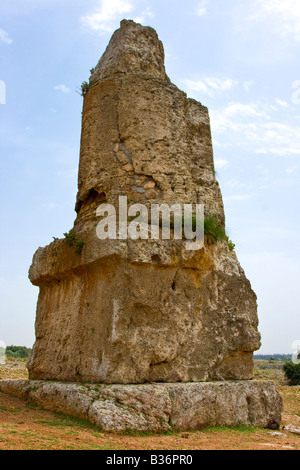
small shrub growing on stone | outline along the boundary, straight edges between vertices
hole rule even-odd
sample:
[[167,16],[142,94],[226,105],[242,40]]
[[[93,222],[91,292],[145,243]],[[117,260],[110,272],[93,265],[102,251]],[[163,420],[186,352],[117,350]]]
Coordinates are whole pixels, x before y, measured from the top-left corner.
[[207,236],[208,235],[214,239],[215,241],[226,240],[228,244],[230,251],[233,251],[235,248],[235,244],[229,238],[226,234],[225,228],[220,224],[216,218],[212,217],[209,217],[204,219],[204,232]]
[[77,238],[77,236],[75,230],[71,230],[67,233],[64,233],[65,238],[68,245],[69,246],[74,246],[75,248],[75,253],[80,255],[84,245],[84,241],[81,239]]
[[83,96],[87,93],[91,86],[88,82],[84,81],[83,83],[82,81],[81,88],[81,95]]

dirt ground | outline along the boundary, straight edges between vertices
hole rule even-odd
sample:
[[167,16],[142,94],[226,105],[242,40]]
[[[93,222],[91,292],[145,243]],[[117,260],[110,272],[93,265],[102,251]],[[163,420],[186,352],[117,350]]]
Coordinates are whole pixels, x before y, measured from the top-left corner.
[[[236,429],[226,428],[207,428],[200,431],[187,433],[172,433],[165,435],[115,434],[105,433],[89,423],[63,415],[47,411],[18,399],[0,392],[0,450],[300,450],[300,436],[286,431],[283,427],[288,424],[300,427],[300,387],[290,387],[285,384],[282,371],[270,368],[260,368],[258,363],[255,371],[257,379],[271,379],[276,381],[284,402],[283,422],[280,431],[275,431],[244,427]],[[27,378],[27,373],[24,361],[14,360],[0,365],[0,379],[10,378],[19,379]]]

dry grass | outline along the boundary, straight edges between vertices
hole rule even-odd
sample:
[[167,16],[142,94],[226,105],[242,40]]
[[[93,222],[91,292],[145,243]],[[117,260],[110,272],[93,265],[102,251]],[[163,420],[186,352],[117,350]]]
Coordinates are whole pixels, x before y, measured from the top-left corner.
[[[0,392],[0,449],[7,450],[102,450],[223,450],[300,450],[300,437],[281,429],[281,436],[274,436],[272,431],[254,428],[243,427],[238,429],[222,428],[212,428],[194,432],[163,435],[124,435],[105,433],[87,422],[47,411]],[[288,387],[285,383],[282,370],[271,368],[264,368],[256,367],[263,364],[257,362],[255,370],[255,379],[271,379],[276,382],[283,397],[284,403],[283,425],[291,424],[300,427],[300,387]],[[27,377],[27,373],[24,361],[14,359],[4,365],[0,363],[0,378],[6,378],[23,379]]]

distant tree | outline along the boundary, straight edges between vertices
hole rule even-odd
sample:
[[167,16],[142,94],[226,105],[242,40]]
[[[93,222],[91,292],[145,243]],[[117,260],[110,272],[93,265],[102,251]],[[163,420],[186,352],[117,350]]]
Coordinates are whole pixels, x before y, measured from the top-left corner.
[[287,362],[291,360],[292,359],[292,355],[290,354],[278,354],[268,355],[258,354],[254,354],[254,359],[261,360],[271,360],[269,359],[275,360],[273,359],[278,360],[283,362]]
[[24,346],[18,346],[10,345],[12,346],[7,346],[5,352],[6,357],[11,358],[20,358],[20,359],[28,357],[31,350],[31,349]]
[[300,385],[300,364],[296,364],[292,362],[288,362],[283,365],[283,369],[286,377],[290,385]]

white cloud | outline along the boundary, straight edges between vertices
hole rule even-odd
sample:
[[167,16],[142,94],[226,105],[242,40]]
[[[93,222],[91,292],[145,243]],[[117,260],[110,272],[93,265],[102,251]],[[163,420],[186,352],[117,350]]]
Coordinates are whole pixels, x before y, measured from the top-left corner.
[[0,43],[3,42],[1,43],[7,44],[11,44],[13,41],[9,36],[7,32],[2,29],[0,29]]
[[249,91],[251,86],[253,86],[255,82],[251,81],[247,81],[243,82],[243,87],[246,92],[248,92]]
[[231,189],[240,189],[244,187],[245,185],[244,183],[235,178],[227,181],[227,186]]
[[[219,147],[228,147],[234,143],[250,150],[254,153],[288,156],[300,154],[300,127],[289,115],[290,107],[288,102],[280,98],[264,99],[249,102],[229,101],[224,106],[210,107],[210,115],[214,146]],[[250,81],[240,82],[231,78],[204,77],[199,80],[181,80],[185,87],[190,90],[197,100],[202,93],[212,97],[229,96],[235,87],[239,86],[247,91],[254,82]]]
[[231,146],[231,144],[227,142],[228,143],[219,142],[213,135],[213,147],[223,148],[227,148]]
[[202,16],[206,14],[207,12],[208,0],[202,0],[198,5],[197,10],[196,8],[196,13],[198,16]]
[[54,90],[57,90],[62,92],[66,94],[71,92],[71,91],[65,84],[61,84],[56,86],[55,85]]
[[[274,106],[272,102],[263,100],[250,103],[231,102],[222,108],[210,109],[210,116],[214,138],[223,143],[234,143],[257,154],[289,156],[300,154],[300,129],[299,125],[292,121],[288,115],[289,107],[282,101],[280,109]],[[287,114],[283,113],[286,109]]]
[[269,24],[272,20],[272,29],[282,36],[292,35],[296,41],[300,41],[300,4],[299,0],[256,0],[255,8],[254,9],[255,13],[251,16],[250,20],[266,20]]
[[217,170],[222,168],[226,166],[229,162],[226,160],[220,158],[215,160],[215,167]]
[[233,86],[237,85],[238,82],[235,80],[227,78],[223,79],[215,78],[206,78],[206,81],[208,85],[212,88],[217,91],[225,91],[229,90],[234,87]]
[[137,23],[145,23],[147,17],[153,17],[154,15],[150,7],[147,7],[146,10],[143,11],[140,16],[135,17],[133,20]]
[[246,104],[238,102],[230,102],[226,108],[226,116],[231,117],[239,115],[244,118],[251,117],[263,117],[267,119],[271,118],[270,117],[266,111],[260,104],[254,103]]
[[295,148],[295,147],[291,145],[292,146],[281,147],[275,148],[277,147],[267,147],[261,148],[256,150],[256,153],[260,154],[264,154],[283,155],[287,156],[294,155],[300,155],[300,148]]
[[275,101],[280,107],[285,107],[283,108],[289,107],[289,104],[285,101],[278,98],[276,98]]
[[211,109],[210,114],[213,132],[218,134],[230,131],[242,133],[242,132],[253,133],[257,132],[257,119],[269,120],[270,117],[265,108],[261,103],[249,103],[231,102],[221,109]]
[[286,169],[286,173],[289,175],[291,175],[297,171],[298,167],[299,166],[293,165],[295,166],[292,166]]
[[[261,128],[253,136],[255,139],[256,143],[265,145],[263,147],[256,150],[256,153],[269,153],[275,155],[283,155],[287,156],[292,155],[300,155],[300,128],[291,124],[289,124],[278,122],[270,122],[261,125]],[[249,135],[250,139],[251,135]]]
[[85,16],[81,17],[81,21],[83,25],[94,31],[98,31],[109,32],[113,31],[115,27],[115,21],[118,19],[123,19],[123,15],[132,11],[133,5],[131,0],[101,0],[100,4],[96,11],[90,15]]
[[237,85],[238,81],[228,78],[205,77],[201,80],[192,80],[188,79],[182,80],[183,83],[189,90],[207,94],[210,96],[214,96],[215,93],[227,92]]
[[201,92],[205,93],[209,93],[209,90],[207,85],[202,81],[201,80],[197,81],[186,79],[182,82],[184,82],[188,89],[192,90],[193,91]]

